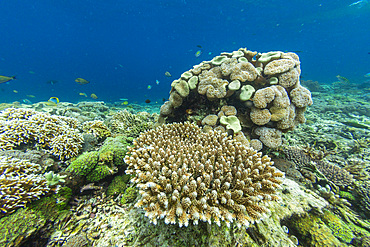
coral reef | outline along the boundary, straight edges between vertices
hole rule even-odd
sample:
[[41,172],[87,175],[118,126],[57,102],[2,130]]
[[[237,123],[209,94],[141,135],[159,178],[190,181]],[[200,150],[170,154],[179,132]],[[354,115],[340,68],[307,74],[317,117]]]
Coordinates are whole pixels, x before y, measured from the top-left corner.
[[[304,114],[306,107],[312,105],[311,94],[309,90],[300,85],[299,79],[300,71],[300,62],[297,54],[289,52],[279,52],[259,53],[250,51],[245,48],[241,48],[231,53],[225,52],[209,61],[204,61],[190,70],[183,73],[180,78],[172,82],[169,100],[162,105],[159,119],[160,123],[182,122],[188,120],[198,123],[201,122],[207,130],[223,125],[221,121],[213,121],[214,124],[206,124],[211,116],[217,115],[221,119],[224,113],[222,107],[232,107],[236,110],[230,115],[238,121],[239,127],[227,128],[235,133],[242,131],[248,139],[259,139],[266,147],[277,148],[282,144],[282,133],[292,130],[299,124],[306,121]],[[265,135],[257,134],[262,131],[254,131],[260,127],[263,128]],[[192,116],[187,115],[187,109],[192,109]]]
[[50,188],[45,177],[39,174],[43,169],[40,165],[23,160],[8,157],[0,156],[0,215],[10,213],[20,207],[24,207],[30,201],[39,199],[43,195],[49,192]]
[[127,150],[127,144],[124,138],[119,136],[120,137],[112,138],[110,137],[106,139],[102,147],[97,151],[86,152],[81,155],[68,166],[67,170],[72,172],[78,176],[86,177],[87,181],[91,182],[95,182],[100,180],[104,178],[109,175],[115,174],[118,170],[119,167],[123,167],[125,165],[124,160]]
[[136,114],[132,113],[125,109],[126,110],[116,112],[113,116],[113,118],[110,123],[110,126],[114,135],[123,135],[126,137],[134,137],[132,138],[138,137],[140,133],[146,130],[153,128],[154,125],[158,118],[158,114],[154,113],[152,114],[145,112],[140,112]]
[[134,142],[134,147],[129,147],[130,155],[125,157],[125,162],[129,165],[125,173],[134,175],[131,181],[137,184],[141,197],[135,207],[143,207],[150,220],[156,224],[158,218],[164,218],[165,222],[182,226],[188,226],[190,220],[197,225],[199,220],[210,223],[214,222],[219,225],[224,221],[228,225],[235,221],[238,226],[248,226],[261,219],[268,210],[264,202],[277,199],[276,190],[281,182],[282,173],[274,167],[268,156],[264,156],[256,151],[240,144],[224,133],[213,131],[205,133],[195,124],[186,122],[184,123],[167,124],[141,134]]
[[18,147],[23,144],[35,145],[35,146],[46,149],[46,151],[58,157],[62,160],[76,156],[79,152],[82,146],[83,141],[82,136],[77,129],[78,122],[75,119],[61,116],[56,116],[38,112],[31,109],[16,108],[8,108],[0,113],[0,146],[2,150],[10,150]]
[[92,135],[100,140],[105,140],[106,138],[111,136],[111,132],[107,126],[105,125],[103,121],[99,120],[95,120],[93,121],[87,121],[82,124],[82,128],[84,132],[85,133],[92,134]]
[[303,150],[299,148],[293,147],[285,147],[281,149],[285,156],[287,160],[293,162],[297,167],[300,172],[305,175],[313,173],[318,177],[323,177],[334,186],[337,186],[341,188],[345,188],[353,184],[354,180],[352,175],[345,169],[326,161],[313,158]]

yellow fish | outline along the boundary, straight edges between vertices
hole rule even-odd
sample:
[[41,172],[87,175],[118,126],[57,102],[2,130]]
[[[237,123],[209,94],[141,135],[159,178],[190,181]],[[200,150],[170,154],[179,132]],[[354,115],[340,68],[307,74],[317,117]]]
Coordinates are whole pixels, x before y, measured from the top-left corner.
[[166,77],[171,77],[172,75],[171,76],[170,72],[166,71],[165,74]]
[[76,82],[80,85],[82,85],[90,83],[90,82],[85,79],[81,78],[77,78],[76,80],[75,78],[75,82]]
[[96,94],[92,93],[90,96],[91,98],[96,99],[98,98]]
[[17,78],[14,76],[10,77],[4,76],[0,76],[0,83],[4,83],[12,80],[15,80]]
[[202,52],[203,51],[199,50],[195,53],[195,57],[199,57],[202,53]]
[[14,93],[18,93],[18,91],[17,90],[13,90]]
[[80,96],[84,96],[87,97],[86,93],[79,93]]
[[60,102],[59,99],[60,98],[55,97],[51,97],[48,101],[48,102],[53,103],[56,105]]
[[128,101],[125,101],[121,104],[124,105],[128,105]]
[[150,85],[148,85],[147,88],[149,90],[153,87]]

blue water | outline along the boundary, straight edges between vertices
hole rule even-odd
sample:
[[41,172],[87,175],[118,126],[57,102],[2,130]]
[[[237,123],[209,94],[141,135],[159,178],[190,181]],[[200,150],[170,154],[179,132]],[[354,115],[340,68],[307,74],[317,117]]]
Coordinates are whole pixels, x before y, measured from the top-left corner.
[[[196,0],[106,0],[102,1],[82,0],[75,1],[69,0],[58,1],[50,0],[1,0],[0,5],[0,30],[1,34],[0,49],[0,75],[17,76],[17,80],[0,84],[0,102],[20,101],[30,94],[37,96],[30,101],[48,100],[51,96],[59,97],[61,101],[76,102],[87,98],[77,95],[82,92],[88,95],[95,93],[102,100],[109,102],[117,101],[121,98],[128,98],[130,102],[142,102],[148,98],[154,101],[167,97],[172,80],[178,78],[181,73],[204,60],[208,60],[222,52],[236,50],[241,47],[261,52],[277,50],[288,51],[298,51],[302,64],[302,78],[327,83],[335,81],[338,74],[346,77],[353,82],[362,82],[366,80],[364,74],[370,72],[370,2],[362,5],[349,6],[354,0],[337,1],[333,0],[319,1],[284,1],[214,0],[210,1]],[[79,85],[74,81],[78,76],[90,80],[91,84]],[[201,56],[195,57],[198,45],[203,47]],[[58,80],[55,85],[46,84],[47,80]],[[167,70],[173,75],[169,78],[164,75]]]

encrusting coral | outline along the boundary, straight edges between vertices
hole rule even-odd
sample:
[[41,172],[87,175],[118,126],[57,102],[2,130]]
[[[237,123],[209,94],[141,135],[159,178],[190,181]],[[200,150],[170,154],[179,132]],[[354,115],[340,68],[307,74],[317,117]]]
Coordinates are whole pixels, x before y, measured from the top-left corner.
[[223,133],[212,130],[204,134],[201,128],[194,124],[187,122],[181,123],[167,124],[141,134],[134,142],[134,146],[128,148],[130,155],[125,156],[125,162],[129,165],[125,173],[134,175],[131,181],[137,185],[141,197],[135,206],[144,208],[147,217],[156,225],[157,219],[164,218],[165,222],[182,226],[188,226],[190,220],[197,225],[199,220],[210,223],[214,222],[219,226],[223,220],[228,225],[235,221],[238,226],[248,226],[261,219],[269,210],[264,206],[266,201],[278,199],[276,192],[283,174],[274,167],[268,156],[264,156],[259,152],[245,146]]
[[[290,52],[277,52],[259,53],[250,51],[245,48],[230,53],[225,52],[209,61],[204,61],[182,74],[181,78],[173,81],[169,100],[162,105],[160,112],[159,123],[182,122],[186,120],[201,123],[206,131],[218,128],[223,123],[219,120],[216,125],[206,124],[210,116],[218,115],[220,119],[225,112],[221,108],[226,105],[235,109],[235,114],[230,114],[239,122],[240,128],[233,128],[234,133],[242,131],[248,140],[259,139],[266,147],[277,148],[282,144],[282,133],[292,130],[298,125],[305,122],[304,114],[306,107],[312,105],[311,94],[309,90],[301,86],[299,81],[300,69],[300,62],[297,54]],[[269,133],[277,133],[273,135],[260,135],[255,130],[260,127],[270,129]],[[194,110],[192,116],[185,117],[187,108]]]
[[3,150],[10,150],[19,146],[22,144],[31,144],[46,149],[46,151],[58,157],[62,160],[76,156],[82,147],[83,140],[82,136],[77,130],[78,123],[75,119],[67,117],[50,115],[46,113],[37,112],[31,109],[15,108],[8,108],[0,113],[0,148]]
[[43,169],[40,165],[24,160],[8,157],[0,156],[0,214],[8,214],[20,207],[24,207],[27,202],[38,199],[43,195],[49,192],[50,188],[47,180],[41,173]]

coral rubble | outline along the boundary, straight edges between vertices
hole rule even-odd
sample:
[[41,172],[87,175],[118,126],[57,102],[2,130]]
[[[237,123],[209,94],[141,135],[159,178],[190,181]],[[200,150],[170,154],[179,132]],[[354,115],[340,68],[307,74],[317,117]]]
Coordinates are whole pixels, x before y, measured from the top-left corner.
[[190,221],[197,225],[199,220],[210,223],[213,221],[220,226],[222,220],[228,225],[235,220],[238,226],[248,226],[261,219],[268,210],[264,202],[277,199],[276,190],[281,182],[282,173],[274,167],[268,156],[264,156],[256,151],[243,145],[227,136],[227,134],[216,131],[202,132],[201,128],[189,122],[163,125],[154,130],[147,131],[140,135],[134,142],[134,147],[128,147],[131,155],[125,157],[125,162],[129,165],[126,171],[127,174],[136,175],[130,180],[138,186],[141,197],[136,204],[137,207],[143,207],[152,222],[156,223],[158,218],[164,218],[166,223],[177,224],[187,227]]

